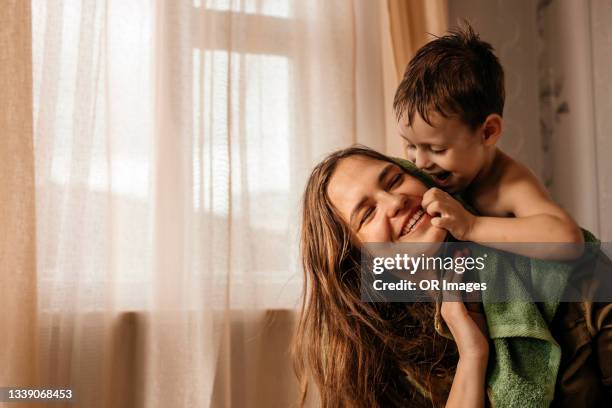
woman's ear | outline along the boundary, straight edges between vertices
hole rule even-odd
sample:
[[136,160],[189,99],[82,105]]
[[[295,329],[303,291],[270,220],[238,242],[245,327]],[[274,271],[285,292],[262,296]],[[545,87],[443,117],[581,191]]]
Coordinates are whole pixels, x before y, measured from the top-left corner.
[[487,146],[495,146],[501,135],[503,119],[499,114],[489,114],[486,118],[483,124],[483,143]]

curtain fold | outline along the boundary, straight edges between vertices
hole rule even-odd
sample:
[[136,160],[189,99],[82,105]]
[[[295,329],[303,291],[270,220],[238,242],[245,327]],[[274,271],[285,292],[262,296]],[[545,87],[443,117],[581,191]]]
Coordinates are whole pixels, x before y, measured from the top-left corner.
[[0,359],[2,366],[0,373],[0,385],[5,386],[34,386],[37,382],[37,360],[36,349],[37,327],[35,205],[33,139],[32,130],[32,79],[30,3],[26,1],[12,0],[3,3],[0,12],[0,161],[3,167],[0,173],[0,275],[0,325],[2,332],[0,336]]
[[393,113],[392,106],[395,91],[403,76],[406,66],[419,48],[432,39],[432,35],[437,36],[443,35],[448,28],[448,5],[447,0],[414,0],[410,1],[398,0],[386,0],[379,3],[380,7],[382,38],[381,42],[384,82],[384,98],[386,133],[386,150],[389,155],[404,156],[402,143],[397,134],[395,117]]
[[410,1],[398,0],[387,0],[391,37],[397,79],[401,80],[406,66],[419,48],[432,39],[432,35],[438,36],[443,35],[448,28],[448,6],[446,0],[414,0]]
[[607,136],[607,115],[612,105],[608,92],[610,75],[607,68],[612,57],[610,46],[612,31],[606,23],[612,15],[612,8],[608,2],[602,1],[578,2],[560,0],[540,3],[537,9],[537,22],[539,49],[538,61],[540,117],[542,142],[541,147],[543,158],[543,178],[552,195],[576,220],[580,225],[592,231],[603,241],[608,241],[612,236],[612,221],[607,210],[612,203],[612,183],[610,178],[605,176],[611,172],[609,157],[612,150],[612,144]]

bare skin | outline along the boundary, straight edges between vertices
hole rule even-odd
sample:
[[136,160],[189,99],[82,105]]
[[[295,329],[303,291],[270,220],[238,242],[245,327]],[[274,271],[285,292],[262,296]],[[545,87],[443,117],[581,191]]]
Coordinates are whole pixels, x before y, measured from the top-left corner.
[[[456,239],[475,242],[507,250],[507,246],[495,244],[538,242],[580,244],[584,242],[581,230],[570,216],[552,200],[544,188],[526,166],[514,160],[496,147],[502,128],[502,118],[496,114],[489,115],[481,126],[473,130],[453,116],[447,118],[435,112],[431,112],[429,125],[416,113],[411,127],[404,118],[398,124],[399,133],[406,143],[406,156],[422,170],[432,175],[441,188],[432,188],[424,194],[423,206],[432,217],[432,224],[449,231]],[[554,260],[567,260],[576,258],[583,252],[580,245],[560,245],[544,252],[531,246],[515,246],[513,252],[532,257]],[[461,192],[482,216],[474,216],[447,193]]]

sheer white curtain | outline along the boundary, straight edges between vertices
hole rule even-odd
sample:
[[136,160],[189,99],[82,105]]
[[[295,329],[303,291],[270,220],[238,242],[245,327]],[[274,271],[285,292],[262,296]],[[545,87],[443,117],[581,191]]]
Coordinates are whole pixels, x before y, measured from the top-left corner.
[[[382,82],[377,44],[378,8],[369,2],[264,0],[135,1],[32,0],[38,302],[41,383],[73,387],[80,406],[180,407],[286,405],[294,399],[287,345],[290,329],[269,330],[280,320],[290,325],[291,316],[269,310],[297,307],[302,277],[297,256],[300,198],[306,177],[315,161],[330,150],[359,142],[384,150]],[[369,52],[367,64],[356,66],[357,59]]]

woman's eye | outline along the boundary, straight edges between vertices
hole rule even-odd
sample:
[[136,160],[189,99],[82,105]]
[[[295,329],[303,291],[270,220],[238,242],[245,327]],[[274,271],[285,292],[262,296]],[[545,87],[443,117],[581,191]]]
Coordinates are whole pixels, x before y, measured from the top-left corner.
[[390,181],[389,188],[392,188],[398,185],[401,181],[403,177],[403,173],[397,173]]
[[445,152],[447,150],[445,149],[431,149],[432,153],[437,154],[441,154]]
[[374,211],[374,209],[373,207],[369,207],[371,208],[367,209],[365,213],[364,213],[360,223],[360,227],[370,219]]

